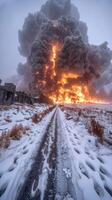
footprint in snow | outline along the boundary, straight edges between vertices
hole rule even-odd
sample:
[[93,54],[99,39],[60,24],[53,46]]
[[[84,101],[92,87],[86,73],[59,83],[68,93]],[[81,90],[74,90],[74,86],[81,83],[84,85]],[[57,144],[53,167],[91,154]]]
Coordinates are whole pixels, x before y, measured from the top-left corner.
[[81,142],[78,141],[77,144],[80,145],[81,145]]
[[19,148],[17,152],[19,152],[17,153],[21,152],[22,148]]
[[16,156],[13,161],[14,164],[17,164],[17,160],[20,158],[17,156]]
[[3,173],[0,172],[0,178],[2,178]]
[[83,173],[87,178],[91,178],[89,176],[89,174],[84,164],[83,163],[79,163],[79,167],[81,171],[82,175]]
[[90,154],[88,155],[91,160],[94,160],[94,157]]
[[100,172],[105,175],[111,177],[112,175],[102,166],[100,166]]
[[102,159],[101,156],[97,156],[97,158],[103,165],[104,163],[103,157]]
[[[67,194],[64,198],[63,200],[72,200],[74,199],[70,196],[72,195]],[[57,198],[57,200],[58,200],[58,199]]]
[[73,141],[73,146],[76,146],[78,144],[74,142]]
[[12,165],[8,168],[8,172],[9,172],[13,171],[16,167],[18,163],[17,162],[17,161],[19,158],[20,157],[16,156],[13,161]]
[[105,189],[112,198],[112,188],[110,186],[110,184],[109,186],[106,182],[104,185],[104,187]]
[[29,144],[33,144],[33,140],[32,142],[31,140]]
[[94,188],[99,197],[103,197],[104,195],[104,191],[102,187],[100,186],[98,182],[94,181]]
[[88,161],[86,161],[87,166],[92,170],[95,171],[95,169],[92,163]]
[[89,150],[85,148],[85,152],[87,155],[91,155],[90,154]]
[[23,152],[24,155],[28,153],[28,150],[26,150],[24,151]]
[[8,172],[10,172],[14,170],[16,166],[13,164],[9,167]]
[[75,135],[75,139],[79,140],[80,139],[76,136]]
[[70,140],[73,144],[74,142],[72,138],[71,137]]
[[0,188],[0,197],[4,194],[7,188],[8,184],[9,183],[4,183]]
[[79,150],[75,148],[74,147],[75,152],[79,154],[81,154]]
[[105,181],[105,176],[101,173],[99,173],[100,177],[102,181]]
[[23,148],[23,150],[26,149],[27,145],[26,144]]

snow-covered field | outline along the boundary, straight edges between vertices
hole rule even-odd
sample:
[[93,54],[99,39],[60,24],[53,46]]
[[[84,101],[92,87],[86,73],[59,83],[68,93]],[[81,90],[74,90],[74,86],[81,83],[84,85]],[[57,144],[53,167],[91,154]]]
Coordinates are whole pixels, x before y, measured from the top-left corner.
[[41,113],[42,112],[48,108],[48,105],[42,104],[37,104],[32,106],[19,104],[17,104],[15,105],[8,106],[6,107],[7,106],[2,107],[1,105],[0,110],[0,135],[6,131],[11,129],[14,125],[17,125],[21,123],[27,126],[29,126],[30,123],[31,125],[31,116],[32,118],[33,114],[37,113]]
[[95,103],[97,104],[93,103],[86,103],[88,104],[84,103],[86,104],[79,104],[81,103],[73,105],[71,104],[72,105],[68,104],[69,105],[66,104],[67,107],[77,108],[75,107],[82,108],[94,108],[102,110],[106,110],[104,111],[108,110],[106,111],[112,111],[112,103],[105,104],[101,103],[103,104],[99,104]]
[[[44,115],[41,121],[37,123],[32,123],[32,114],[44,112],[50,106],[38,104],[32,107],[27,105],[23,106],[19,106],[15,105],[6,110],[2,109],[0,113],[0,133],[4,135],[4,131],[10,129],[16,124],[22,123],[24,126],[28,126],[31,128],[17,140],[11,140],[10,145],[6,148],[0,148],[0,200],[24,200],[28,199],[49,200],[99,200],[112,200],[112,123],[112,112],[110,105],[100,106],[94,105],[83,106],[79,105],[73,106],[67,106],[56,107],[51,111]],[[100,127],[104,136],[95,134],[90,129],[92,125],[91,120],[98,122],[98,127]]]
[[[69,152],[69,156],[71,163],[71,169],[68,170],[72,173],[71,174],[71,178],[74,185],[75,185],[76,199],[94,200],[103,199],[108,200],[112,199],[112,147],[105,143],[103,145],[98,142],[97,137],[94,136],[89,134],[87,128],[86,128],[84,119],[80,116],[80,120],[76,120],[76,115],[72,115],[72,118],[70,113],[74,114],[74,110],[67,112],[65,108],[65,115],[60,110],[60,119],[64,137],[67,150],[65,151]],[[69,113],[68,120],[64,118],[66,117],[64,116]],[[111,122],[111,131],[112,129],[112,120]],[[112,119],[112,114],[111,116],[111,121]],[[66,167],[66,172],[68,169]],[[99,113],[99,117],[100,119],[100,115]],[[97,118],[98,120],[98,115]]]
[[[54,112],[54,111],[50,112],[47,116],[44,117],[42,121],[37,124],[32,123],[31,117],[28,121],[24,118],[29,117],[36,112],[41,112],[48,108],[48,106],[42,105],[36,105],[35,107],[23,106],[25,107],[20,106],[18,112],[15,107],[1,112],[1,122],[0,126],[1,126],[3,131],[4,127],[8,129],[16,123],[20,123],[20,121],[23,125],[28,124],[26,125],[30,126],[30,130],[27,131],[27,134],[25,134],[19,139],[21,140],[12,140],[10,146],[6,149],[1,149],[0,154],[0,199],[8,200],[12,200],[15,199],[20,187],[31,168],[32,163],[33,163],[39,147],[41,141],[44,133],[52,116]],[[10,118],[12,122],[5,124],[3,122],[4,117],[8,117]]]

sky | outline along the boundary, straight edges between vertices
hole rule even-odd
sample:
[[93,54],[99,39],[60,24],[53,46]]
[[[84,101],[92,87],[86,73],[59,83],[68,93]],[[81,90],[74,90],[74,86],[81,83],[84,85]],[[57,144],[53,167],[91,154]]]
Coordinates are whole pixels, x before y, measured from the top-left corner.
[[[19,44],[18,39],[18,30],[21,29],[25,18],[28,14],[30,12],[32,13],[39,10],[41,5],[45,2],[47,1],[45,0],[0,0],[0,78],[4,81],[5,81],[10,77],[11,77],[17,73],[16,71],[18,63],[21,62],[25,62],[25,58],[22,57],[19,53],[18,48]],[[88,27],[88,31],[89,41],[92,44],[94,44],[98,45],[106,41],[109,43],[109,46],[112,50],[112,0],[72,0],[72,1],[76,6],[78,9],[80,13],[80,19],[86,23]]]

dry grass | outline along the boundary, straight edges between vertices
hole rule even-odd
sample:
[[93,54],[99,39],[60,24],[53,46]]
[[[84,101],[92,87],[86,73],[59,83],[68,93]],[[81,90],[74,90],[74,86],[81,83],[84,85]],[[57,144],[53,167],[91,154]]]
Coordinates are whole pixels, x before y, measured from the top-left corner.
[[[26,126],[24,126],[21,124],[18,125],[16,125],[12,127],[12,129],[7,132],[2,133],[2,135],[0,137],[0,148],[8,148],[9,144],[10,146],[10,141],[13,140],[18,140],[23,136],[21,135],[28,133],[26,132],[30,130],[30,127]],[[38,113],[37,115],[37,113],[32,116],[32,121],[33,123],[37,123],[41,121],[44,116],[51,111],[54,107],[55,106],[51,106],[51,107],[47,109],[41,113]],[[19,106],[16,106],[17,111],[21,110],[20,109]],[[6,117],[5,121],[10,122],[11,122],[9,118],[8,120]],[[26,120],[29,120],[30,118],[25,117]]]
[[52,111],[55,106],[52,106],[42,112],[37,114],[36,112],[32,117],[32,121],[33,123],[37,123],[41,121],[43,117],[51,111]]
[[9,135],[5,132],[1,135],[3,136],[0,136],[0,148],[8,148],[8,147],[10,144],[10,139]]
[[99,124],[99,122],[98,122],[94,119],[92,119],[91,122],[91,132],[98,137],[100,142],[103,144],[103,139],[104,131],[104,127]]
[[43,116],[42,112],[41,114],[34,114],[32,117],[32,121],[33,123],[37,123],[40,122]]
[[11,139],[15,140],[20,139],[20,137],[23,135],[21,134],[26,134],[27,131],[31,129],[30,128],[29,126],[24,126],[21,124],[17,125],[16,125],[9,131],[9,135]]
[[1,136],[0,137],[0,148],[8,148],[9,144],[10,146],[10,141],[13,140],[18,140],[23,136],[21,135],[26,134],[27,131],[30,130],[30,127],[26,126],[24,126],[21,124],[17,125],[14,126],[14,128],[13,126],[11,130],[7,132],[3,132]]
[[9,133],[10,137],[10,138],[14,139],[12,140],[20,139],[22,133],[24,133],[24,128],[22,124],[18,124],[20,125],[16,125],[13,127],[12,128]]

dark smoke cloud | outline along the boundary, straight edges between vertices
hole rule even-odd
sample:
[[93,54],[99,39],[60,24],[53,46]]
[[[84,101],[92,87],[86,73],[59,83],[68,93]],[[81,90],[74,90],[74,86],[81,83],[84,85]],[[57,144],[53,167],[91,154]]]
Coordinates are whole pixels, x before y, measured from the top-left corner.
[[76,20],[79,20],[80,17],[79,14],[78,10],[73,4],[72,5],[70,0],[62,0],[64,1],[56,0],[50,0],[46,2],[45,5],[42,6],[41,11],[41,12],[45,14],[47,18],[49,18],[51,20],[56,20],[60,18],[62,16],[68,17],[72,17]]
[[57,41],[62,44],[62,48],[58,55],[58,59],[57,63],[58,69],[67,68],[75,71],[81,74],[81,82],[86,80],[89,84],[91,92],[97,95],[102,95],[102,94],[108,98],[110,98],[112,91],[106,92],[105,85],[111,84],[112,77],[110,75],[107,80],[107,75],[112,68],[111,61],[112,57],[112,53],[108,47],[107,41],[98,46],[90,45],[88,41],[87,28],[86,24],[80,20],[80,16],[78,11],[76,7],[72,4],[70,0],[48,0],[41,8],[40,12],[33,14],[29,14],[24,23],[23,28],[19,33],[19,37],[20,45],[19,50],[21,54],[27,58],[27,64],[23,65],[19,65],[18,70],[19,74],[22,74],[25,78],[26,82],[29,76],[31,81],[35,79],[33,72],[35,70],[43,70],[46,64],[50,64],[49,58],[51,47],[52,42]]
[[43,14],[41,13],[37,13],[35,14],[29,14],[27,18],[26,18],[23,26],[23,30],[21,31],[19,31],[19,39],[20,45],[19,50],[22,55],[26,57],[29,55],[31,48],[32,44],[35,40],[37,36],[39,33],[41,27],[43,23],[47,21],[47,20]]
[[18,82],[19,83],[16,83],[18,89],[20,90],[24,90],[29,93],[30,92],[31,82],[33,81],[32,70],[31,66],[27,63],[24,64],[20,63],[19,64],[17,70],[18,73],[21,78],[20,79]]

